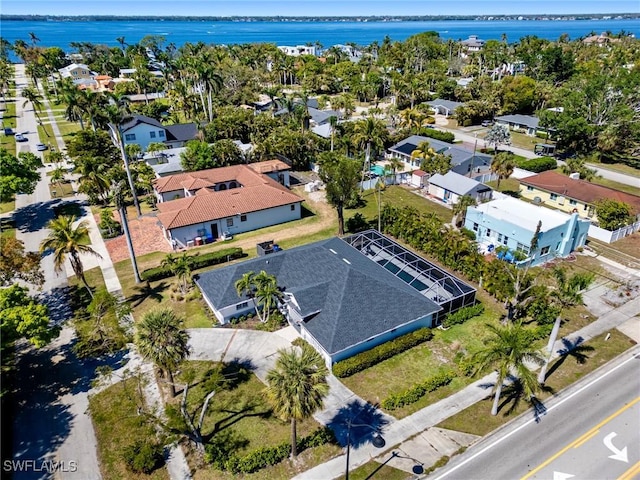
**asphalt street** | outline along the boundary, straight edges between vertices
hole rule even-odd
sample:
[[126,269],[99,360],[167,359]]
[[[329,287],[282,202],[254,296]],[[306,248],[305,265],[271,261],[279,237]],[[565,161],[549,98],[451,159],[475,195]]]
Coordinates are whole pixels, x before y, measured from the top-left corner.
[[590,480],[603,480],[623,478],[634,478],[640,462],[640,377],[637,372],[640,362],[640,348],[636,347],[612,364],[599,370],[597,375],[592,376],[559,395],[547,404],[541,417],[537,420],[530,415],[526,415],[486,438],[452,461],[447,467],[434,473],[432,477],[438,480],[469,479],[543,479],[562,480],[572,478]]

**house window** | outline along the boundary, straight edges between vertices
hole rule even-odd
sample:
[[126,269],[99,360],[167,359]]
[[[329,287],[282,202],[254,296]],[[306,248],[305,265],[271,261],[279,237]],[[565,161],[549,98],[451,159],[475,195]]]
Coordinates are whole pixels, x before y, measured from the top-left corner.
[[535,189],[531,186],[527,186],[527,191],[532,191]]
[[588,205],[586,204],[584,204],[583,209],[585,211],[587,211],[588,207]]
[[291,211],[295,211],[295,204],[292,204],[290,207]]
[[226,222],[227,227],[232,227],[233,225],[233,218],[228,218],[227,217]]
[[161,131],[158,131],[158,137],[161,138],[165,138],[165,132],[163,130],[159,130]]
[[550,247],[548,246],[546,246],[542,248],[540,254],[541,256],[546,255],[549,253]]
[[156,138],[156,133],[155,131],[151,131],[150,134],[150,138]]
[[569,202],[570,205],[577,205],[577,201],[575,200],[570,199]]
[[504,236],[500,233],[499,235],[498,233],[498,242],[500,242],[501,244],[503,237]]
[[485,235],[487,237],[489,237],[491,234],[491,229],[487,229]]
[[242,216],[241,214],[240,220],[241,218],[241,222],[245,222],[247,220],[247,216],[243,214]]
[[502,242],[505,247],[508,243],[509,237],[505,236],[504,237]]
[[244,309],[248,307],[248,302],[243,302],[236,305],[236,311]]
[[551,193],[550,196],[550,200],[554,201],[557,200],[558,196],[557,194]]
[[136,138],[135,134],[125,134],[125,140],[128,141],[135,141],[136,139]]
[[473,231],[478,232],[479,228],[479,225],[477,223],[473,223]]
[[518,243],[517,246],[516,251],[520,252],[528,256],[530,252],[530,247],[520,243]]

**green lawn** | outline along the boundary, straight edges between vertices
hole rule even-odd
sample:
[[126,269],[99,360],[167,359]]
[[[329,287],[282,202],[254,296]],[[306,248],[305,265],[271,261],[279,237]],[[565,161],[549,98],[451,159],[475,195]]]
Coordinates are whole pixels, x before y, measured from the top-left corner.
[[[89,398],[89,407],[96,435],[101,472],[104,479],[133,479],[160,480],[169,478],[166,468],[162,467],[156,470],[149,475],[141,474],[136,474],[128,470],[122,458],[123,449],[138,440],[148,440],[157,436],[154,426],[145,420],[144,416],[138,414],[138,409],[142,404],[137,392],[138,388],[137,379],[133,378],[120,382]],[[163,443],[162,439],[157,439]]]
[[14,199],[7,202],[0,202],[0,213],[6,213],[15,210],[15,199]]
[[[16,126],[16,106],[14,100],[8,100],[3,103],[5,109],[3,114],[2,127],[11,127],[15,132]],[[4,148],[13,155],[16,155],[16,143],[14,137],[4,135],[4,132],[0,132],[0,148]],[[9,98],[15,94],[15,90],[13,90],[8,94]]]
[[0,221],[0,235],[4,238],[15,238],[16,234],[15,222],[10,218],[2,218]]
[[610,164],[608,163],[600,163],[590,160],[589,159],[589,163],[594,165],[600,168],[608,170],[626,174],[638,177],[640,174],[640,170],[628,165],[619,163]]
[[413,478],[410,474],[401,470],[386,465],[382,465],[374,460],[372,460],[354,470],[349,473],[349,478],[353,480],[406,480],[409,478]]
[[[590,182],[592,183],[600,185],[616,190],[628,193],[636,196],[640,195],[640,189],[636,187],[629,185],[616,182],[608,179],[602,178],[595,178]],[[640,176],[636,171],[636,177]]]
[[611,244],[607,244],[593,239],[588,239],[588,245],[597,253],[618,262],[632,267],[637,268],[640,261],[638,254],[640,250],[640,232],[638,232],[615,242]]
[[59,183],[49,183],[48,187],[49,187],[51,198],[64,198],[73,197],[75,193],[72,184],[67,182]]
[[[627,350],[633,346],[635,342],[614,328],[609,332],[611,336],[609,340],[605,340],[607,333],[603,334],[587,342],[585,346],[592,347],[594,351],[587,351],[583,353],[588,357],[583,364],[578,363],[574,357],[558,358],[551,363],[546,384],[554,392],[558,392]],[[496,417],[490,415],[492,396],[477,403],[440,423],[437,427],[465,432],[482,436],[486,435],[529,409],[529,403],[522,401],[503,401],[503,407]],[[543,392],[537,396],[542,401],[549,398],[551,394]]]
[[[235,446],[234,451],[241,455],[262,447],[271,447],[290,440],[290,423],[273,416],[271,409],[263,393],[265,386],[253,373],[244,373],[238,370],[238,365],[227,365],[223,371],[230,382],[228,389],[218,389],[209,406],[203,425],[203,431],[206,441],[216,441],[233,442]],[[198,471],[196,479],[222,479],[237,478],[260,479],[287,479],[302,471],[327,460],[340,453],[340,447],[333,445],[326,445],[301,452],[296,462],[284,461],[276,466],[261,470],[251,475],[231,475],[208,466]],[[182,371],[192,370],[195,374],[195,385],[190,390],[187,406],[190,413],[198,415],[205,396],[209,393],[210,388],[206,388],[207,373],[214,367],[214,362],[191,361],[183,366]],[[298,423],[297,433],[299,439],[322,427],[311,418]],[[182,381],[180,375],[176,382]],[[192,454],[189,460],[193,461]]]

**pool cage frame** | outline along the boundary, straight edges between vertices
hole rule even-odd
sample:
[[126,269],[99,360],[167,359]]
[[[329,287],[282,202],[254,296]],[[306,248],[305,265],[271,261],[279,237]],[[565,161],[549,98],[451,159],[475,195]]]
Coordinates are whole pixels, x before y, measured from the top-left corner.
[[372,229],[343,238],[342,239],[365,256],[390,272],[426,297],[442,307],[441,311],[434,315],[434,325],[439,325],[445,316],[462,308],[475,304],[476,294],[475,288],[405,248],[377,231]]

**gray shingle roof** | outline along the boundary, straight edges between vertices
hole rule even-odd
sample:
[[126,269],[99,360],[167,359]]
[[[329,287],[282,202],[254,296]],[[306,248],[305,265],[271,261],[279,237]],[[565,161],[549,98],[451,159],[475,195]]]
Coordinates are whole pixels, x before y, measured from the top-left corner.
[[494,121],[521,125],[525,125],[530,128],[537,128],[539,124],[539,119],[534,116],[516,114],[514,115],[507,115],[496,117]]
[[472,157],[474,158],[474,164],[489,164],[492,156],[476,152],[475,157],[472,150],[468,150],[460,146],[455,145],[432,138],[416,135],[412,135],[389,148],[389,150],[409,156],[422,142],[427,142],[436,152],[451,156],[452,167],[458,165],[468,160]]
[[140,124],[148,124],[157,127],[161,128],[165,128],[159,121],[153,118],[141,115],[134,115],[125,122],[121,124],[121,129],[123,133],[130,129]]
[[474,191],[487,191],[491,189],[483,184],[477,181],[449,170],[445,175],[437,174],[432,175],[429,179],[429,183],[445,189],[461,196]]
[[195,139],[197,136],[198,131],[196,123],[187,123],[185,124],[180,124],[168,125],[164,127],[166,131],[166,141],[179,141],[184,142]]
[[273,254],[200,274],[196,282],[213,305],[226,306],[235,304],[240,301],[233,284],[245,273],[251,271],[258,273],[261,269],[277,277],[279,286],[295,297],[303,317],[308,317],[304,326],[330,354],[336,353],[400,326],[439,311],[441,307],[342,240],[335,238]]

